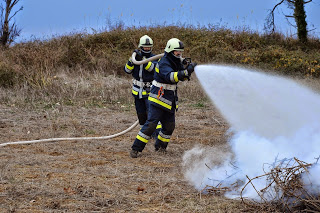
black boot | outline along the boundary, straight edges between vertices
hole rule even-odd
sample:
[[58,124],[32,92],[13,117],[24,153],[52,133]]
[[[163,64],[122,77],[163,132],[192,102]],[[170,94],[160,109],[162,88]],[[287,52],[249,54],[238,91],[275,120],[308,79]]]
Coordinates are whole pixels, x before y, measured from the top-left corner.
[[137,158],[138,156],[138,151],[134,150],[131,150],[130,153],[131,158]]
[[167,152],[166,148],[161,147],[159,148],[155,148],[156,153],[157,152],[166,153]]
[[157,139],[155,143],[155,151],[159,151],[166,152],[166,149],[168,145],[168,143],[163,142],[158,139]]

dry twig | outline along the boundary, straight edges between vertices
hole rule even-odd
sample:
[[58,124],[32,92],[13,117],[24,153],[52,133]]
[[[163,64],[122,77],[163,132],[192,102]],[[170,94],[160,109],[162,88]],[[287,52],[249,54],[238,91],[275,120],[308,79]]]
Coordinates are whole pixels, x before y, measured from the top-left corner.
[[[240,196],[243,203],[250,209],[265,211],[277,211],[302,212],[300,211],[309,212],[320,212],[320,202],[319,195],[313,195],[306,189],[306,185],[301,180],[302,175],[309,175],[309,168],[314,164],[306,163],[296,158],[291,159],[285,159],[275,162],[279,165],[273,165],[270,171],[262,175],[250,179],[247,175],[248,182],[241,188]],[[234,187],[222,187],[220,185],[216,187],[206,186],[203,191],[216,195],[222,196],[227,192],[236,190]],[[259,202],[245,198],[243,194],[248,185],[251,185],[262,200]],[[259,190],[253,185],[253,180],[265,178],[267,182],[266,187],[260,190]],[[264,195],[269,195],[267,199]]]

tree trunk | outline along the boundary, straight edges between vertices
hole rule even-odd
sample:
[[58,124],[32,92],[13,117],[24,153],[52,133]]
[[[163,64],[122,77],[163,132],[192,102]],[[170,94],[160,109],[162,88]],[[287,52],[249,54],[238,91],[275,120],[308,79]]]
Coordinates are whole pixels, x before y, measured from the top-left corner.
[[299,42],[300,41],[304,43],[307,42],[307,28],[306,15],[304,5],[304,0],[295,0],[294,3],[295,7],[294,12],[294,16],[297,27],[298,35]]
[[21,0],[0,0],[4,2],[5,6],[0,5],[0,10],[1,14],[0,21],[1,19],[0,34],[0,45],[5,46],[6,46],[12,42],[13,42],[16,37],[20,35],[21,30],[16,27],[15,22],[11,22],[13,21],[11,20],[19,11],[23,9],[23,7],[21,7],[13,14],[11,14],[13,7]]
[[2,32],[1,39],[1,43],[4,47],[8,42],[9,36],[9,17],[11,0],[7,0],[6,3],[6,5],[4,13],[3,27]]
[[3,25],[3,30],[1,38],[1,43],[4,47],[8,42],[9,36],[9,26],[8,21],[5,21]]

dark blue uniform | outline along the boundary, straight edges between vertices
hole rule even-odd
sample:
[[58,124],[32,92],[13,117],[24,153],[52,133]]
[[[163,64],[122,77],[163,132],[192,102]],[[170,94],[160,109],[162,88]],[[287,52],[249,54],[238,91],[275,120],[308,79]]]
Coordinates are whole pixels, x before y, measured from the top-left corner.
[[179,80],[185,80],[178,77],[178,72],[184,69],[182,64],[180,58],[175,57],[172,53],[165,53],[164,57],[162,57],[156,66],[154,76],[154,82],[148,99],[150,103],[150,107],[148,115],[148,119],[139,132],[133,144],[132,149],[141,152],[149,140],[159,121],[161,122],[162,128],[158,135],[155,145],[156,150],[162,149],[166,149],[167,146],[175,127],[175,112],[178,107],[177,84]]
[[[129,74],[132,74],[133,78],[133,81],[132,94],[134,97],[136,110],[140,125],[142,125],[146,122],[147,118],[147,114],[149,106],[148,99],[148,95],[149,97],[151,83],[154,77],[154,73],[156,61],[145,63],[147,64],[137,65],[133,64],[132,60],[130,57],[129,60],[126,64],[124,68],[125,72]],[[144,56],[143,59],[151,57],[155,55],[151,53],[147,54],[144,54],[143,52]]]

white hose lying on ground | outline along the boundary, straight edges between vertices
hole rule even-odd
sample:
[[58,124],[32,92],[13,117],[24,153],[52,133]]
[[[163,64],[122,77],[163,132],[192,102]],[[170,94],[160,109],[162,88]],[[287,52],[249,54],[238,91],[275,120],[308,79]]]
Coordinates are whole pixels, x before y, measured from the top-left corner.
[[65,141],[84,140],[94,140],[109,139],[122,135],[128,132],[138,125],[139,121],[138,120],[127,129],[119,133],[112,135],[108,136],[94,137],[82,137],[64,138],[55,138],[43,139],[26,141],[8,142],[0,144],[0,147],[3,147],[7,145],[22,144],[26,144],[44,142],[50,142]]
[[[112,135],[108,136],[94,137],[84,137],[64,138],[54,138],[44,139],[25,141],[20,141],[12,142],[0,143],[0,147],[3,147],[8,145],[19,144],[28,144],[32,143],[49,142],[65,141],[82,140],[95,140],[110,139],[124,134],[128,132],[138,125],[139,121],[138,120],[127,129],[119,133]],[[163,54],[159,54],[141,61],[136,61],[135,59],[136,53],[135,51],[132,55],[132,62],[137,65],[145,64],[146,63],[150,61],[156,60],[164,56],[164,52]]]

